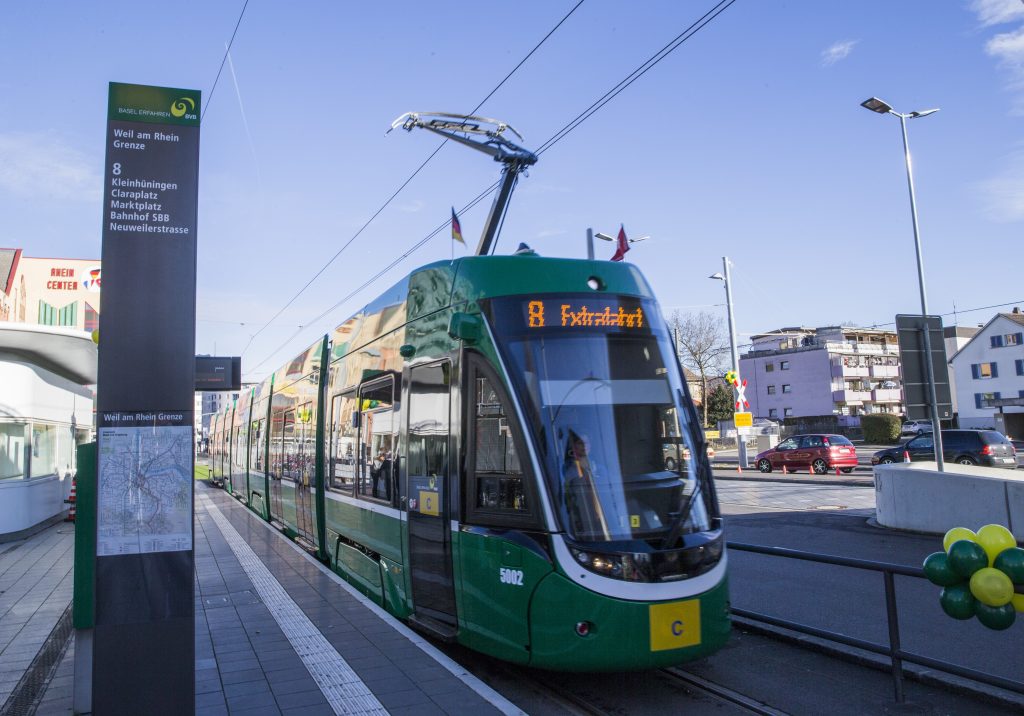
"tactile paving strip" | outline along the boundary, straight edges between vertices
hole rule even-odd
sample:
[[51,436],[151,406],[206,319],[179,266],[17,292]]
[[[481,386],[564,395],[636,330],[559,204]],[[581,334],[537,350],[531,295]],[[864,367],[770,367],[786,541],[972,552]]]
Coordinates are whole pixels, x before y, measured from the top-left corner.
[[204,495],[197,495],[218,527],[263,601],[328,701],[337,714],[353,715],[372,714],[387,715],[387,711],[338,652],[307,617],[212,501]]

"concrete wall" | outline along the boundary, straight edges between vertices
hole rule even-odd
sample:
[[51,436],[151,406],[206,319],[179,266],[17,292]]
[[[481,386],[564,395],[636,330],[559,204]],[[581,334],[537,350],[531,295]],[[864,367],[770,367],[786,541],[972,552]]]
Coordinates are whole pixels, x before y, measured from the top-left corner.
[[63,502],[70,490],[71,479],[53,476],[28,480],[10,480],[0,481],[0,535],[20,531],[40,523],[60,513],[67,507]]
[[1018,541],[1024,541],[1024,472],[946,463],[944,473],[937,472],[935,462],[916,462],[908,464],[879,465],[874,468],[876,496],[876,519],[882,526],[940,534],[958,526],[976,530],[986,524],[1001,524],[1011,530]]
[[[80,429],[91,429],[93,421],[92,408],[92,394],[90,390],[16,357],[0,353],[0,421],[17,423],[44,422],[51,425],[57,424],[62,432],[73,424]],[[0,481],[0,534],[20,531],[60,514],[67,507],[63,501],[70,494],[71,482],[70,473],[75,466],[63,464],[46,467],[45,471],[56,470],[51,474],[28,479],[13,478]],[[70,433],[61,432],[61,439],[72,440]]]

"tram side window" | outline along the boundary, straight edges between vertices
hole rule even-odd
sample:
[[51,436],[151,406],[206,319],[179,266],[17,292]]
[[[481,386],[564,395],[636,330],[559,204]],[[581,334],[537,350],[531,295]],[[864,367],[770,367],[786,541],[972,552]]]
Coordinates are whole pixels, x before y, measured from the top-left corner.
[[264,469],[264,445],[263,440],[265,419],[253,422],[250,435],[251,439],[250,444],[250,463],[253,467],[254,471],[262,472]]
[[392,502],[397,448],[397,424],[394,400],[394,381],[391,377],[362,387],[359,392],[359,407],[361,415],[359,422],[359,435],[360,457],[358,464],[357,492],[362,496]]
[[235,437],[235,449],[232,454],[234,466],[240,469],[245,467],[244,444],[245,446],[245,433],[243,427],[240,426],[236,428]]
[[351,393],[347,395],[336,394],[332,399],[331,422],[329,483],[331,487],[348,491],[354,482],[358,454],[356,429],[353,423],[353,416],[356,412],[357,402],[355,394]]
[[283,457],[281,470],[279,474],[282,479],[297,480],[298,476],[297,468],[298,464],[298,448],[296,440],[295,411],[290,409],[284,413],[282,432],[281,436],[282,440],[281,453]]
[[271,479],[281,479],[283,467],[283,456],[282,452],[283,442],[284,411],[278,410],[272,414],[270,428],[269,459],[268,472]]
[[525,515],[529,513],[530,507],[525,488],[524,475],[513,437],[508,408],[489,378],[478,376],[474,380],[475,408],[473,420],[475,495],[473,505],[476,510],[491,513]]
[[293,462],[294,478],[304,485],[309,486],[312,482],[313,463],[312,436],[312,404],[308,402],[300,407],[297,413],[297,421],[294,438],[295,448]]

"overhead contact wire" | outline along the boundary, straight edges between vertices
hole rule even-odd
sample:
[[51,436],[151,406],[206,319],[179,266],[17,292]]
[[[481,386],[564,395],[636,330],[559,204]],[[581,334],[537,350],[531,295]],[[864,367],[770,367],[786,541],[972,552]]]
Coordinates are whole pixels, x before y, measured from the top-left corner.
[[[242,355],[248,350],[254,339],[268,327],[304,293],[372,223],[445,146],[449,140],[446,138],[435,148],[417,168],[413,171],[369,218],[303,286],[290,298],[288,302],[269,319],[250,339],[243,350]],[[491,98],[559,28],[586,0],[579,0],[561,19],[524,57],[468,114],[474,115],[487,100]]]
[[[543,143],[537,151],[538,155],[550,149],[651,69],[698,32],[734,3],[737,0],[722,0],[714,6],[628,75]],[[255,371],[286,346],[308,326],[324,318],[366,287],[396,266],[438,234],[451,223],[446,219],[442,224],[411,246],[408,250],[334,305],[314,318],[293,334],[262,361],[250,370]],[[495,191],[500,184],[498,180],[458,212],[464,212]],[[444,140],[430,157],[437,153],[448,140]],[[569,14],[573,12],[580,3],[576,4]]]
[[245,0],[231,37],[221,62],[214,82],[208,94],[207,99],[200,117],[201,123],[205,116],[215,91],[232,46],[245,13],[249,0]]

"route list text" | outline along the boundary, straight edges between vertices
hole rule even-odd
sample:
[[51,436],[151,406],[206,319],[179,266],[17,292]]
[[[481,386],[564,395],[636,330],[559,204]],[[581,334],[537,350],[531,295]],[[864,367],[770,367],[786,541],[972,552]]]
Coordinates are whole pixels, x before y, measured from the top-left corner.
[[108,149],[108,156],[113,159],[108,199],[108,231],[126,233],[188,235],[191,229],[188,224],[192,217],[177,217],[172,207],[178,205],[175,194],[179,189],[179,183],[140,175],[153,166],[159,166],[161,162],[152,160],[147,154],[164,154],[164,146],[181,143],[181,137],[173,131],[132,129],[114,127],[112,133],[111,145]]

